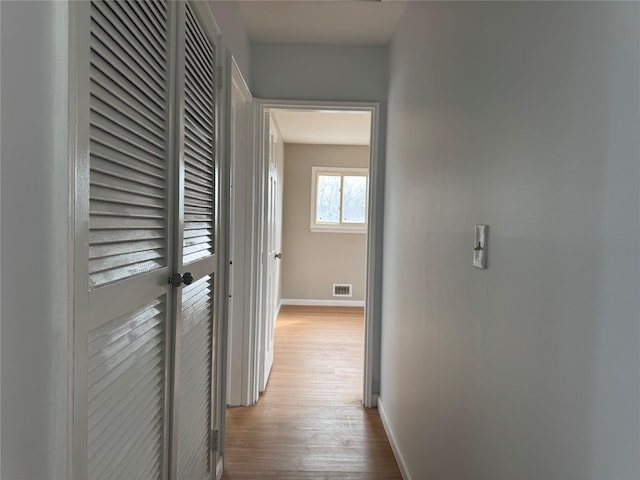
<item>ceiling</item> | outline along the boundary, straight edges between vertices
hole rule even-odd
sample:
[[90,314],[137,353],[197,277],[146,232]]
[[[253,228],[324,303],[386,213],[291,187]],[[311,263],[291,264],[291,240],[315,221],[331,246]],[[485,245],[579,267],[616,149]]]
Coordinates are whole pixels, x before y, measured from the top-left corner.
[[368,45],[385,45],[389,43],[402,13],[406,5],[406,1],[354,0],[346,0],[248,1],[238,1],[239,11],[248,34],[253,43],[280,43],[359,46]]
[[281,134],[285,143],[322,144],[345,145],[368,145],[370,137],[371,116],[370,112],[301,111],[279,110],[272,110]]

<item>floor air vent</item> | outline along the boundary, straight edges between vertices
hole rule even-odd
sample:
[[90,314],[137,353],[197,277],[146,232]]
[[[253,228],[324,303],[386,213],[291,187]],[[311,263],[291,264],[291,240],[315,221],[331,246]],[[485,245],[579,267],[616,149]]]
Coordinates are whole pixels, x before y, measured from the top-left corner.
[[333,284],[333,296],[336,297],[352,297],[352,285],[350,284]]

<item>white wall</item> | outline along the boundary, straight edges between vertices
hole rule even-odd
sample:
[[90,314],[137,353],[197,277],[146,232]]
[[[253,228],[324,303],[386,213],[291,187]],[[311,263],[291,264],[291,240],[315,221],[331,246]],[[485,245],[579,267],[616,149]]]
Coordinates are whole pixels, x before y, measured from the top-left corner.
[[[372,47],[254,44],[251,50],[252,91],[255,97],[264,99],[285,100],[344,101],[378,102],[380,106],[379,132],[377,145],[378,151],[378,176],[371,182],[376,185],[378,195],[375,202],[375,210],[382,213],[384,202],[384,181],[386,142],[386,109],[388,78],[388,47]],[[382,286],[381,282],[372,286],[371,299],[367,306],[373,314],[371,329],[373,344],[380,345],[380,307]],[[383,218],[379,216],[368,241],[373,241],[375,247],[373,252],[377,265],[382,265],[382,238]],[[373,393],[377,394],[379,389],[380,360],[374,352],[371,364]],[[383,277],[372,271],[379,279]]]
[[309,45],[254,44],[251,51],[252,91],[256,97],[267,99],[357,101],[385,101],[387,93],[387,47],[316,46]]
[[[283,249],[285,253],[282,262],[282,298],[298,300],[344,300],[364,302],[366,263],[366,234],[359,234],[318,232],[310,232],[310,210],[312,179],[312,166],[368,168],[369,162],[369,146],[285,144],[284,218],[283,223]],[[332,287],[333,283],[345,283],[353,285],[353,296],[348,298],[333,297]]]
[[[250,41],[243,23],[242,22],[237,1],[221,0],[209,0],[208,4],[214,16],[217,25],[221,32],[222,38],[222,52],[220,52],[220,59],[226,58],[226,49],[230,50],[234,56],[247,85],[251,88],[251,67],[250,62],[251,48]],[[224,61],[220,64],[224,65]]]
[[2,220],[1,259],[1,341],[2,389],[1,408],[2,478],[8,480],[57,479],[67,478],[67,449],[69,333],[67,299],[69,248],[67,214],[68,198],[66,141],[67,70],[66,27],[68,6],[62,2],[16,2],[2,1],[1,6],[1,81],[2,127],[1,216]]
[[[386,184],[381,402],[412,479],[501,480],[631,480],[640,478],[640,194],[640,3],[479,3],[409,3],[391,46]],[[472,268],[473,224],[489,223],[488,270]]]

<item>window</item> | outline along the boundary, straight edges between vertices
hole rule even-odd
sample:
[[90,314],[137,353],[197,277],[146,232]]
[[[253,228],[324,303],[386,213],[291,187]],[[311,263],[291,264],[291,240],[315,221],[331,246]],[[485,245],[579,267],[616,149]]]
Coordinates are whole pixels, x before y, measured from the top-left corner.
[[309,228],[313,231],[323,232],[366,233],[368,179],[368,168],[346,168],[312,167],[311,223]]

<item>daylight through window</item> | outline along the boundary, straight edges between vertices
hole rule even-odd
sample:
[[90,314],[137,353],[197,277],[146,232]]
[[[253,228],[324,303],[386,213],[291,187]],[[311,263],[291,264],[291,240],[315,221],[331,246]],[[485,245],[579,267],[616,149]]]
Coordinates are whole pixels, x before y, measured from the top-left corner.
[[312,174],[313,182],[312,186],[311,231],[339,231],[361,233],[366,231],[368,172],[366,168],[355,169],[312,167]]

